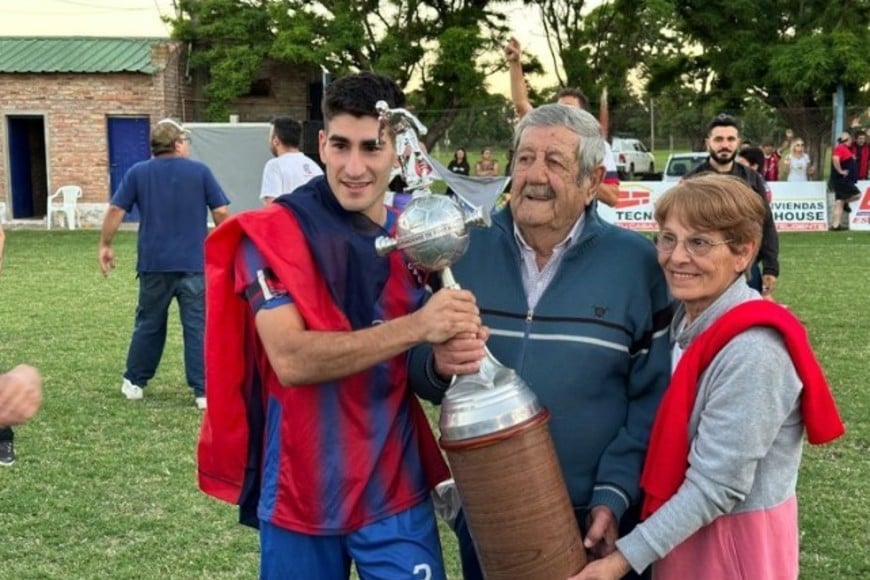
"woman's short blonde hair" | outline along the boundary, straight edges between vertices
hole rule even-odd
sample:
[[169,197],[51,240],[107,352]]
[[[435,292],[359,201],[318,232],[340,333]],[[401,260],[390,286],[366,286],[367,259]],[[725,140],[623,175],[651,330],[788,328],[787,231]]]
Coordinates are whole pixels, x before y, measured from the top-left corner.
[[667,191],[656,203],[654,217],[660,228],[671,214],[687,227],[707,232],[721,232],[725,239],[731,240],[728,245],[732,251],[737,251],[738,246],[754,241],[760,247],[763,228],[768,209],[761,196],[740,179],[734,176],[711,173],[707,173],[686,179]]

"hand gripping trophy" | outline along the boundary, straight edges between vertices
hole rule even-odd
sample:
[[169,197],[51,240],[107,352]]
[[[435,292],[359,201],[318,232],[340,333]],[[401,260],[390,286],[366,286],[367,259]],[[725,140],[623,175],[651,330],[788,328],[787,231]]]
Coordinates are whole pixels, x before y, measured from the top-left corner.
[[[455,376],[442,401],[440,419],[441,447],[445,450],[483,572],[489,580],[546,580],[570,577],[586,564],[585,550],[547,426],[549,415],[523,380],[513,370],[501,364],[487,349],[478,374]],[[444,288],[458,288],[449,266],[462,257],[469,244],[469,226],[489,226],[488,214],[464,199],[432,194],[430,190],[432,171],[405,172],[405,180],[414,195],[397,220],[396,237],[379,237],[375,245],[381,255],[399,248],[413,265],[425,271],[440,273]],[[406,109],[390,109],[385,102],[377,103],[383,130],[394,130],[400,156],[409,146],[412,157],[426,161],[415,133],[425,134],[425,127]],[[453,481],[444,482],[436,492],[449,496]]]

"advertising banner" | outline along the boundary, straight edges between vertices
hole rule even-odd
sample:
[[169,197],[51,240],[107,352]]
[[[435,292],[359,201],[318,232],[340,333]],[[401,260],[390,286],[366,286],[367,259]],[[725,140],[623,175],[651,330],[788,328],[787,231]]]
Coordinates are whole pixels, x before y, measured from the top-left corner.
[[[825,182],[772,182],[768,184],[771,191],[771,207],[775,223],[778,231],[826,231],[828,226],[828,214]],[[622,182],[620,186],[619,199],[616,207],[612,208],[599,203],[599,214],[607,221],[628,229],[645,232],[654,232],[658,229],[654,219],[654,204],[661,195],[675,184],[671,182]],[[859,214],[863,222],[863,229],[870,230],[870,182],[861,182],[866,184],[861,202],[864,211],[853,210],[852,217],[853,221]]]
[[849,215],[849,222],[850,230],[857,231],[870,231],[870,181],[859,181],[857,185],[861,194],[859,200],[850,204],[852,211]]
[[828,231],[828,217],[826,187],[825,183],[820,181],[810,181],[806,182],[768,182],[772,194],[770,202],[777,231],[783,232],[794,231]]

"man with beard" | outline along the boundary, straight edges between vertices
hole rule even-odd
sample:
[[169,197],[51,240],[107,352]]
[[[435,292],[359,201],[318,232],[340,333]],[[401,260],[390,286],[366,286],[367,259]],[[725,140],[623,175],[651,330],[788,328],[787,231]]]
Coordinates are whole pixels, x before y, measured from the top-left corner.
[[[627,533],[636,522],[640,472],[654,415],[670,376],[668,327],[671,315],[665,282],[653,245],[641,235],[605,222],[594,209],[595,192],[605,173],[602,161],[605,149],[598,122],[589,113],[572,106],[551,103],[529,111],[516,128],[509,211],[495,213],[490,228],[472,230],[468,252],[452,267],[458,283],[474,294],[487,330],[412,350],[409,366],[411,385],[420,396],[440,404],[452,375],[476,373],[484,353],[484,342],[498,360],[517,371],[552,414],[549,427],[578,523],[585,533],[585,547],[597,558],[613,552],[618,533]],[[453,525],[459,539],[464,579],[472,580],[483,577],[464,518],[461,514]]]
[[736,158],[741,146],[738,124],[736,118],[727,114],[719,114],[709,123],[705,143],[710,155],[706,161],[685,175],[683,179],[689,179],[693,176],[712,172],[736,176],[744,181],[763,198],[767,213],[765,220],[761,245],[749,285],[768,298],[774,291],[779,273],[779,264],[778,260],[779,246],[778,237],[770,207],[770,191],[763,177],[756,171],[737,162]]
[[290,193],[313,178],[324,174],[316,162],[300,151],[302,132],[302,125],[297,121],[289,117],[276,117],[272,122],[269,145],[271,153],[274,157],[265,164],[263,172],[260,197],[268,207],[276,197],[286,193]]

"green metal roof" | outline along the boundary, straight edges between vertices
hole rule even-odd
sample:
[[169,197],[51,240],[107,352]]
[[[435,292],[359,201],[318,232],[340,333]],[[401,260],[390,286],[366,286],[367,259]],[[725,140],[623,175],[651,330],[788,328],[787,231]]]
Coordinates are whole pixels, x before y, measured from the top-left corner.
[[151,60],[151,46],[157,42],[165,42],[170,39],[149,38],[46,37],[0,37],[0,73],[102,73],[135,72],[150,74],[156,72]]

